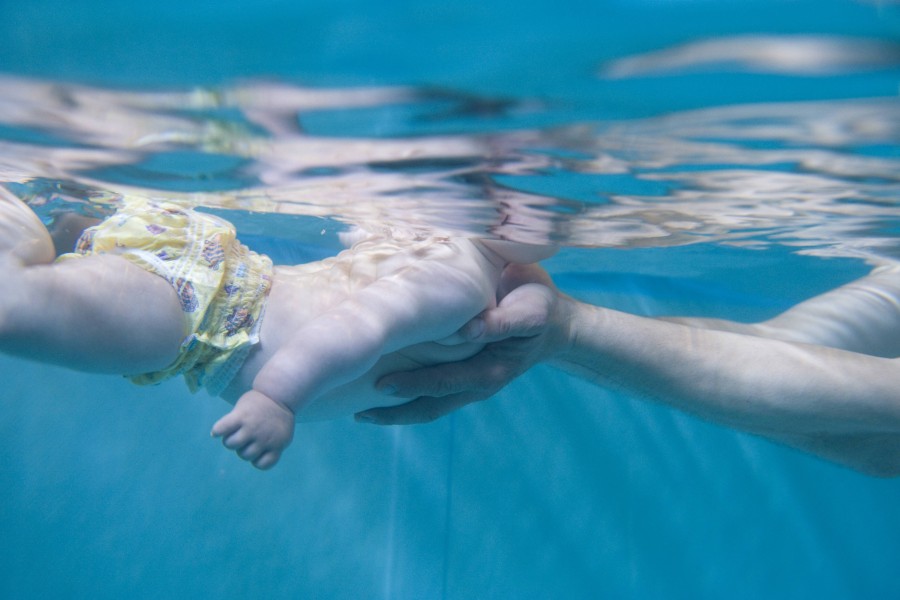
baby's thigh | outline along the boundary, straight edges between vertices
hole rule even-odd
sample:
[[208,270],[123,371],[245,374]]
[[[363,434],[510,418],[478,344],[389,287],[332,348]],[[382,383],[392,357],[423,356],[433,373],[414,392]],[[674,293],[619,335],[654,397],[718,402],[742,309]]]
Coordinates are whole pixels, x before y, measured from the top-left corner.
[[99,255],[64,260],[52,265],[53,287],[66,293],[67,300],[75,299],[86,308],[94,308],[115,319],[141,321],[145,320],[157,323],[175,319],[180,322],[182,318],[178,296],[172,285],[162,277],[148,271],[121,257],[110,255]]
[[0,254],[13,256],[25,265],[50,263],[55,255],[53,243],[46,229],[34,213],[20,200],[0,186]]
[[60,346],[91,348],[101,365],[120,365],[122,369],[150,370],[163,368],[175,360],[181,342],[187,333],[185,317],[175,290],[167,281],[120,257],[104,255],[69,259],[45,268],[34,268],[35,296],[43,299],[42,321],[47,332]]

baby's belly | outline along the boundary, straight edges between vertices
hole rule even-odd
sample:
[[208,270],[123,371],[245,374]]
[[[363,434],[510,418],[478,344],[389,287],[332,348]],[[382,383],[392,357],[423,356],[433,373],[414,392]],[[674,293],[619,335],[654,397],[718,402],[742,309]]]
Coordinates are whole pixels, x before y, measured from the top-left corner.
[[408,402],[408,398],[399,398],[377,391],[375,385],[380,378],[389,373],[411,370],[434,364],[459,361],[470,357],[480,351],[483,345],[469,343],[449,346],[432,343],[424,343],[384,356],[363,376],[336,388],[320,397],[297,414],[297,421],[304,422],[333,419],[351,415],[357,412],[376,407],[392,406]]

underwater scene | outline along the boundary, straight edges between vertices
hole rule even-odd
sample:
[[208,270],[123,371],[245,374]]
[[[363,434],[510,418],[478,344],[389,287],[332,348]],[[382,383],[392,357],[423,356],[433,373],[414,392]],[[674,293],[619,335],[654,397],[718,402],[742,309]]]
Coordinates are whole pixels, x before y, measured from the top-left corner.
[[[897,313],[900,251],[900,3],[890,0],[793,0],[403,1],[136,2],[37,0],[0,3],[0,185],[50,226],[63,213],[106,219],[132,197],[170,203],[231,221],[241,242],[284,266],[334,257],[358,231],[401,237],[477,238],[559,248],[541,264],[561,292],[583,303],[643,317],[752,326],[876,272],[895,274],[874,296]],[[619,389],[539,363],[492,396],[424,424],[380,426],[344,418],[297,424],[292,443],[274,469],[259,472],[208,435],[229,404],[174,379],[152,387],[0,353],[0,490],[0,598],[663,598],[900,598],[900,483],[792,447],[749,427],[666,401],[666,387]],[[846,349],[896,360],[897,323],[877,350]],[[889,387],[897,361],[863,378]],[[845,304],[823,302],[840,330]],[[900,452],[885,424],[883,452]],[[750,376],[754,368],[735,360],[733,368]],[[804,389],[801,377],[785,389]]]

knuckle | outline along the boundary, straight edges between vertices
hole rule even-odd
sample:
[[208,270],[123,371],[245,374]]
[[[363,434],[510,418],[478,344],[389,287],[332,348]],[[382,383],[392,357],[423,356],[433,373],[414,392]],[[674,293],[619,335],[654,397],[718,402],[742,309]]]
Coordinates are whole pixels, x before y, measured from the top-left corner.
[[435,421],[444,416],[445,412],[439,405],[432,404],[427,406],[425,410],[420,415],[421,419],[421,423],[431,423]]
[[455,387],[454,382],[447,378],[439,378],[434,381],[433,395],[442,396],[448,395],[453,393]]
[[504,337],[508,336],[512,328],[512,325],[510,321],[506,316],[497,314],[493,320],[491,330],[492,334],[499,337]]
[[440,416],[436,411],[430,410],[420,414],[419,423],[424,424],[431,423],[437,420]]
[[427,379],[423,378],[422,383],[416,390],[419,396],[443,397],[455,393],[458,385],[455,379],[446,372],[437,369],[430,372],[430,376]]
[[408,423],[421,424],[430,423],[438,419],[447,412],[443,409],[444,401],[436,397],[421,397],[409,405],[409,410],[406,415]]
[[490,366],[486,373],[485,379],[486,387],[493,389],[500,389],[516,377],[516,370],[514,366],[505,361],[497,361]]

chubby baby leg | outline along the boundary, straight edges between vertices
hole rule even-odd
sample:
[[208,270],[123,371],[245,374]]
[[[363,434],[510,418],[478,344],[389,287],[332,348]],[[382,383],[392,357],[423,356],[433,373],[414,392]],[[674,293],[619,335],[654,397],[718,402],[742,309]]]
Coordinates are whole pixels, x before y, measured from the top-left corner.
[[129,375],[163,369],[174,361],[187,331],[177,294],[166,281],[117,256],[92,256],[52,264],[27,267],[10,265],[0,269],[4,277],[4,285],[0,294],[0,351],[84,371]]
[[221,437],[225,447],[235,451],[241,458],[250,462],[257,468],[265,470],[275,465],[280,458],[282,452],[292,441],[295,423],[294,414],[287,408],[261,393],[251,389],[241,397],[230,412],[215,423],[211,432],[212,437]]
[[8,258],[24,265],[46,264],[51,262],[55,256],[54,245],[49,233],[38,218],[29,207],[7,190],[0,186],[0,257]]

